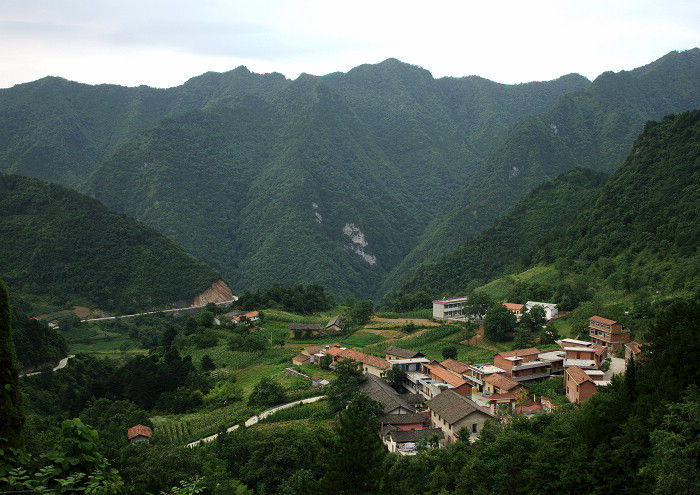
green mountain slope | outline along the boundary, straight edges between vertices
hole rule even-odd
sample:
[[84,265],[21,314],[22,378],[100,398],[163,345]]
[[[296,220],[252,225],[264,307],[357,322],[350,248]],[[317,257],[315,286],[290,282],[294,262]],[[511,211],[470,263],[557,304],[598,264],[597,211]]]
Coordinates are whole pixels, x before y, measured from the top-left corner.
[[535,251],[532,260],[548,262],[558,260],[572,270],[588,273],[617,288],[633,291],[642,287],[665,291],[697,291],[700,286],[700,144],[700,109],[678,115],[671,115],[658,122],[648,122],[635,142],[631,153],[598,193],[590,198],[572,220],[543,240]]
[[383,291],[401,286],[414,266],[441,256],[490,225],[530,189],[581,163],[600,170],[612,170],[614,155],[629,146],[637,127],[654,112],[684,109],[698,98],[688,87],[695,88],[698,50],[671,55],[643,69],[599,78],[594,84],[575,74],[552,81],[506,86],[476,77],[434,79],[429,72],[393,59],[322,77],[303,75],[293,82],[278,74],[256,75],[242,68],[222,74],[208,73],[170,90],[79,85],[52,78],[0,91],[0,169],[65,182],[148,224],[182,244],[187,250],[222,272],[239,289],[255,290],[276,281],[325,284],[335,295],[379,296]]
[[484,283],[506,272],[514,271],[521,267],[529,265],[531,254],[538,242],[558,226],[574,216],[577,210],[588,202],[605,181],[607,175],[587,168],[577,167],[562,175],[553,181],[541,184],[520,199],[513,209],[492,226],[436,262],[421,266],[402,288],[409,293],[424,288],[431,294],[452,295],[465,292],[468,287]]
[[700,48],[683,52],[673,52],[647,66],[627,72],[602,74],[585,90],[563,96],[555,106],[548,111],[522,120],[474,172],[456,196],[445,205],[443,211],[425,231],[417,246],[396,269],[385,285],[385,289],[398,287],[408,277],[412,267],[445,254],[492,223],[528,191],[545,180],[550,180],[574,166],[587,166],[597,170],[610,172],[623,160],[645,121],[660,118],[664,115],[700,107],[700,93],[697,89],[700,78]]
[[24,369],[36,368],[47,364],[54,365],[67,355],[67,345],[63,336],[56,330],[48,327],[46,323],[30,318],[13,306],[12,311],[12,333],[18,361]]
[[[177,240],[192,253],[218,268],[240,289],[264,288],[274,281],[320,283],[336,294],[366,297],[374,293],[387,273],[405,256],[446,196],[478,160],[467,144],[473,120],[494,134],[505,133],[503,121],[514,121],[533,108],[545,108],[565,92],[591,83],[580,76],[568,76],[548,83],[508,86],[472,78],[437,81],[425,70],[393,60],[381,63],[323,77],[303,75],[278,91],[254,97],[231,97],[226,104],[168,119],[151,130],[137,136],[94,172],[88,182],[88,191],[112,207],[137,218]],[[498,100],[488,111],[470,112],[467,107],[475,101],[454,102],[454,93],[473,87],[474,98]]]
[[0,172],[11,173],[35,177],[77,188],[97,166],[134,135],[154,126],[163,118],[226,101],[234,95],[267,95],[289,82],[280,74],[257,75],[242,67],[223,74],[208,73],[188,81],[177,88],[157,89],[144,86],[130,88],[114,85],[88,85],[51,77],[5,89],[0,89]]
[[97,201],[70,190],[38,180],[16,176],[0,175],[0,264],[0,274],[15,295],[28,302],[50,307],[63,306],[69,302],[91,304],[103,309],[125,311],[135,309],[159,307],[172,302],[192,298],[220,278],[216,271],[195,259],[161,234],[121,214],[115,213]]
[[[341,293],[366,293],[376,286],[391,264],[397,263],[407,251],[401,240],[418,232],[410,227],[416,211],[407,199],[400,175],[372,141],[352,111],[328,88],[314,78],[296,80],[272,105],[250,99],[208,111],[198,111],[164,122],[153,130],[134,139],[92,176],[89,183],[90,192],[106,203],[142,220],[179,241],[191,252],[222,270],[238,288],[261,287],[276,280],[287,283],[302,281],[320,283]],[[354,242],[344,231],[364,236],[364,242]]]

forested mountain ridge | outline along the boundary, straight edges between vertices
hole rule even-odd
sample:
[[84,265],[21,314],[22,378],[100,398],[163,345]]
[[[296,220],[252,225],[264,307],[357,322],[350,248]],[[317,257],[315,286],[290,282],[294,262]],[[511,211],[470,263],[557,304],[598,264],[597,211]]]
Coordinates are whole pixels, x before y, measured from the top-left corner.
[[257,75],[242,67],[222,74],[208,73],[168,90],[81,85],[51,78],[0,91],[0,135],[0,169],[61,181],[89,194],[161,231],[224,274],[237,290],[255,290],[275,282],[324,284],[333,294],[378,298],[382,293],[401,286],[415,265],[438,258],[493,223],[530,189],[581,163],[609,172],[615,165],[605,161],[629,144],[649,112],[683,110],[698,98],[693,91],[698,79],[698,48],[688,52],[673,53],[642,69],[598,78],[594,84],[575,73],[553,81],[511,85],[498,84],[478,77],[434,79],[428,71],[393,59],[320,77],[303,74],[293,82],[278,74]]
[[[242,66],[224,73],[209,72],[192,78],[180,86],[164,89],[145,87],[126,87],[105,84],[93,86],[70,81],[57,77],[50,77],[0,90],[0,172],[31,176],[77,188],[94,169],[134,135],[154,126],[164,118],[177,116],[193,110],[229,104],[244,96],[256,96],[269,103],[294,82],[277,73],[255,74]],[[532,111],[544,110],[566,91],[579,89],[590,82],[581,76],[565,76],[554,81],[511,86],[488,82],[471,85],[471,78],[434,80],[428,71],[420,70],[429,76],[429,87],[458,85],[486,98],[497,87],[511,103],[498,109],[502,113],[520,118]],[[375,78],[390,80],[407,77],[412,80],[410,74],[418,69],[392,59],[381,64],[363,67],[364,72],[376,72]],[[349,72],[316,78],[338,86],[351,77]],[[425,96],[417,92],[411,106],[425,105]],[[403,71],[386,71],[386,66],[408,68]],[[500,115],[496,114],[493,120],[501,128]],[[521,93],[525,98],[512,98]],[[301,75],[310,79],[316,76]],[[411,84],[405,79],[403,85]]]
[[608,176],[604,173],[581,167],[577,167],[561,175],[553,181],[544,183],[536,187],[518,201],[511,211],[502,217],[493,225],[436,262],[421,266],[403,287],[403,291],[412,292],[423,289],[431,294],[451,296],[467,292],[470,286],[481,285],[505,273],[529,266],[533,251],[540,241],[560,225],[571,219],[584,204],[588,203],[590,199],[605,182]]
[[682,291],[697,292],[700,286],[700,109],[677,115],[670,115],[657,122],[648,122],[634,144],[631,153],[600,190],[587,201],[572,219],[544,237],[534,251],[533,260],[550,262],[558,260],[574,271],[590,274],[614,286],[631,291],[644,287],[667,292]]
[[77,188],[99,164],[110,156],[132,136],[154,126],[164,118],[227,101],[234,96],[253,95],[268,95],[288,82],[281,74],[252,74],[243,66],[223,74],[207,73],[191,79],[181,86],[168,89],[159,89],[142,86],[131,88],[114,85],[89,85],[70,81],[56,77],[46,77],[34,82],[17,85],[0,91],[0,172],[11,173],[35,177]]
[[518,123],[471,175],[456,196],[445,204],[442,215],[437,215],[432,224],[426,228],[418,245],[395,270],[383,287],[387,289],[398,287],[416,265],[436,258],[455,249],[458,245],[485,228],[503,214],[525,193],[545,180],[550,180],[574,166],[585,166],[609,173],[622,162],[646,121],[659,119],[667,114],[681,112],[700,107],[700,94],[697,90],[700,79],[700,49],[695,48],[684,52],[673,52],[646,66],[618,73],[607,72],[598,77],[591,85],[581,91],[564,95],[555,106],[543,113],[529,117]]
[[29,178],[0,174],[0,274],[15,295],[27,303],[56,308],[71,303],[92,304],[104,310],[123,311],[160,307],[178,300],[193,298],[221,277],[215,270],[194,258],[161,234],[126,216],[112,211],[97,201],[60,186]]

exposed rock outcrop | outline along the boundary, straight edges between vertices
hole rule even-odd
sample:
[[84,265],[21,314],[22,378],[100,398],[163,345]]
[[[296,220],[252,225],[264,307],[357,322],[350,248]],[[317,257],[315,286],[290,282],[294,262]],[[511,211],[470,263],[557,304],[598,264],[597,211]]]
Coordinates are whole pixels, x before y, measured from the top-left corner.
[[217,303],[226,302],[234,300],[234,296],[231,290],[223,280],[217,280],[206,290],[194,298],[193,305],[196,306],[206,305],[208,303]]

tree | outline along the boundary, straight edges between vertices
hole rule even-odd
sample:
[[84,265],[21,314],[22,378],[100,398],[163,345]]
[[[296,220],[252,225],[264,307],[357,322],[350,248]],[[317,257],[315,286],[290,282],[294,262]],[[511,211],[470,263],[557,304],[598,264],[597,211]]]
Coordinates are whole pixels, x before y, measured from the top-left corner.
[[334,372],[337,376],[336,380],[332,381],[326,389],[326,394],[331,410],[338,411],[345,409],[350,400],[357,394],[360,385],[364,379],[358,363],[350,359],[344,359],[336,365]]
[[248,399],[248,404],[255,407],[268,407],[284,403],[286,400],[286,395],[285,391],[280,384],[268,378],[262,378],[254,387]]
[[332,361],[332,357],[328,354],[324,354],[320,361],[319,365],[321,369],[328,370]]
[[382,463],[386,455],[385,450],[377,434],[378,424],[378,418],[382,413],[382,407],[376,402],[364,394],[357,394],[340,414],[334,427],[335,435],[333,448],[329,451],[329,465],[325,480],[328,487],[333,493],[350,493],[354,494],[375,493],[381,476]]
[[528,328],[531,333],[537,332],[543,327],[546,322],[546,315],[545,311],[543,307],[539,305],[534,305],[530,310],[525,312],[522,316],[520,322],[521,326]]
[[443,348],[441,353],[444,359],[456,359],[458,354],[458,349],[454,346],[448,346]]
[[550,324],[544,330],[541,336],[540,340],[540,344],[545,345],[553,344],[560,338],[560,334],[555,326]]
[[393,364],[385,373],[385,377],[392,387],[398,391],[401,391],[407,376],[406,370],[401,366],[397,364]]
[[19,387],[19,373],[11,329],[11,317],[8,292],[0,279],[0,449],[7,447],[23,447],[22,427],[25,421],[22,404],[22,397]]
[[484,319],[484,328],[485,336],[491,340],[502,342],[507,340],[508,335],[514,331],[517,321],[516,316],[507,308],[501,304],[498,304],[489,309]]
[[494,303],[493,299],[487,293],[479,291],[474,291],[469,297],[465,305],[465,314],[469,317],[474,316],[478,319],[482,319],[487,313],[487,311]]
[[164,331],[161,340],[161,345],[167,349],[171,347],[178,333],[174,325],[168,325]]
[[210,329],[213,325],[215,316],[213,312],[206,310],[198,314],[196,319],[200,325]]
[[534,344],[534,340],[532,334],[529,329],[525,327],[517,326],[515,331],[514,338],[514,346],[519,349],[529,348]]
[[361,300],[356,303],[349,311],[349,317],[353,324],[358,325],[363,325],[369,322],[372,316],[373,312],[373,302],[370,300]]
[[651,448],[651,455],[641,472],[653,477],[655,481],[654,494],[662,495],[700,493],[700,479],[697,474],[698,451],[700,452],[700,437],[698,433],[698,426],[700,422],[700,410],[698,406],[700,395],[696,386],[690,386],[686,391],[682,402],[668,404],[667,413],[663,416],[660,426],[651,432],[650,436]]
[[203,371],[207,372],[216,369],[216,366],[211,357],[207,354],[205,354],[202,358],[201,363],[201,367]]

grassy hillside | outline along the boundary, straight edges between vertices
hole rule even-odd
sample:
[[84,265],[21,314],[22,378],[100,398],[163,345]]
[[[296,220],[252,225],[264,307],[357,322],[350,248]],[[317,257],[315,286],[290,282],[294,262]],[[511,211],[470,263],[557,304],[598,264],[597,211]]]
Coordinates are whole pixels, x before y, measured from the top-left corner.
[[97,201],[70,190],[35,179],[0,174],[0,258],[0,274],[16,296],[33,305],[35,309],[60,307],[67,304],[80,302],[108,310],[123,310],[158,307],[174,301],[192,298],[220,277],[216,271],[187,254],[183,249],[162,235],[132,219],[112,211]]

